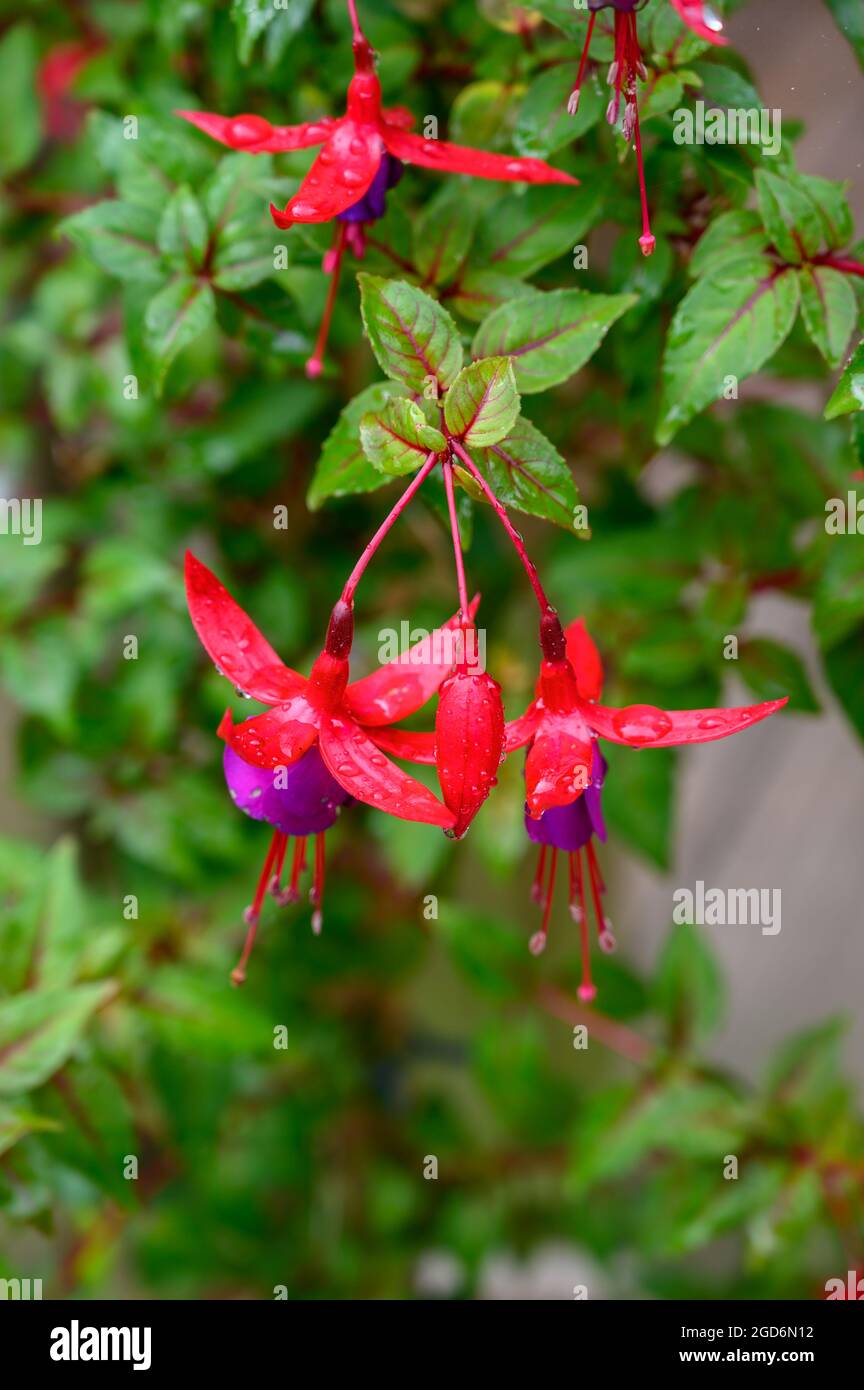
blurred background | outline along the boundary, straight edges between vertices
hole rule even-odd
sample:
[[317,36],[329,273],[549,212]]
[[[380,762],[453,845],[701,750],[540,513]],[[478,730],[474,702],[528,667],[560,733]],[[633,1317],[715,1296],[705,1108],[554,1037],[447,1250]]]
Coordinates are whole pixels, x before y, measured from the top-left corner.
[[[526,14],[501,0],[380,0],[363,7],[388,102],[438,116],[448,137],[470,144],[545,155],[603,192],[532,283],[572,287],[570,244],[589,244],[589,289],[638,291],[641,300],[573,380],[530,402],[530,415],[564,454],[590,513],[590,541],[528,518],[519,526],[564,617],[584,613],[607,664],[607,703],[739,704],[791,693],[790,710],[740,737],[676,754],[612,749],[604,802],[611,837],[600,855],[619,952],[596,960],[597,1010],[578,1005],[579,940],[561,896],[544,958],[530,957],[533,862],[522,825],[521,760],[512,757],[465,842],[350,807],[330,837],[325,934],[312,938],[307,906],[267,909],[245,989],[228,984],[269,835],[230,804],[214,730],[226,706],[248,713],[203,655],[186,616],[180,566],[187,545],[217,571],[289,664],[308,671],[334,599],[393,491],[339,500],[311,481],[340,409],[379,373],[361,333],[353,275],[346,273],[336,308],[330,369],[313,384],[303,374],[326,294],[318,231],[291,230],[287,266],[274,271],[267,199],[285,203],[309,157],[231,159],[170,115],[187,106],[294,121],[340,110],[351,63],[342,3],[40,3],[0,5],[0,214],[6,251],[0,276],[0,496],[43,499],[41,543],[0,534],[0,1278],[42,1278],[45,1297],[533,1298],[812,1297],[862,1261],[864,1023],[858,1007],[864,955],[858,849],[864,804],[864,563],[861,538],[824,536],[824,500],[854,487],[862,434],[822,415],[837,378],[798,325],[767,367],[659,449],[653,438],[663,346],[699,232],[720,212],[752,202],[753,158],[739,151],[681,150],[661,102],[643,121],[660,248],[647,267],[638,263],[635,170],[601,119],[574,144],[549,105],[550,72],[572,73],[582,45],[553,0]],[[802,172],[843,181],[860,230],[862,74],[843,4],[763,0],[724,6],[732,48],[719,55],[676,31],[661,45],[667,0],[651,0],[639,23],[648,60],[691,102],[709,64],[728,61],[738,87],[783,114],[784,150]],[[155,340],[146,309],[159,286],[146,245],[178,184],[217,200],[221,180],[237,183],[237,274],[179,350]],[[410,509],[359,590],[356,672],[374,667],[382,630],[438,623],[455,608],[449,542],[434,502]],[[509,715],[526,707],[537,669],[536,622],[522,573],[488,512],[476,507],[467,564]],[[674,890],[706,886],[781,890],[782,931],[770,937],[754,926],[670,928]],[[404,256],[438,181],[408,171],[375,238]],[[464,189],[483,228],[509,216],[506,189]],[[87,224],[80,216],[108,197],[127,205],[121,221]],[[134,155],[119,154],[118,121],[139,119]],[[399,274],[373,246],[365,268]],[[738,637],[739,660],[723,660],[726,635]],[[592,81],[600,111],[603,47]]]

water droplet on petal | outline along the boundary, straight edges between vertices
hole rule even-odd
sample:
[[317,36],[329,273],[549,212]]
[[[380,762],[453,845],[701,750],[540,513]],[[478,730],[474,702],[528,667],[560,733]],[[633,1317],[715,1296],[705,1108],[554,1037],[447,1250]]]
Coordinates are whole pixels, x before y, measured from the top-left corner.
[[612,724],[617,735],[625,742],[635,746],[649,745],[661,739],[671,731],[673,726],[671,718],[665,711],[650,705],[632,705],[618,711],[613,715]]

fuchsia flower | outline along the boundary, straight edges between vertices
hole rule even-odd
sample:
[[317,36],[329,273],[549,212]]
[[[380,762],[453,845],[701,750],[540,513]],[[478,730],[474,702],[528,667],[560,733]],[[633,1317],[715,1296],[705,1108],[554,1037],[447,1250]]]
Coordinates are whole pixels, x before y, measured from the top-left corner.
[[322,223],[337,219],[339,225],[333,247],[324,260],[323,269],[333,277],[318,341],[305,369],[310,376],[320,375],[341,263],[346,246],[361,258],[365,249],[365,226],[384,215],[386,192],[399,180],[403,163],[412,163],[429,169],[509,182],[577,184],[578,180],[538,159],[515,157],[465,147],[411,133],[414,118],[405,108],[382,109],[380,83],[374,68],[374,54],[357,21],[355,6],[349,2],[354,30],[353,46],[355,73],[348,87],[346,115],[293,126],[275,126],[256,114],[227,117],[211,112],[181,111],[176,112],[210,136],[232,148],[253,153],[291,151],[322,144],[321,152],[284,210],[271,206],[271,216],[278,227],[287,229],[295,223]]
[[[590,14],[585,42],[574,87],[568,103],[569,112],[574,115],[577,110],[597,12],[607,8],[614,8],[614,59],[609,70],[608,81],[613,93],[606,112],[608,123],[614,127],[620,121],[622,100],[624,104],[622,133],[628,144],[633,140],[636,154],[642,212],[642,234],[638,240],[644,255],[652,255],[657,241],[651,231],[645,180],[637,95],[637,80],[646,80],[647,76],[638,39],[636,13],[647,0],[587,0]],[[700,0],[670,0],[673,6],[683,21],[699,36],[717,44],[726,43],[720,32],[723,26],[710,8]]]
[[342,597],[333,610],[325,644],[307,679],[284,664],[251,620],[212,573],[189,552],[186,556],[186,587],[190,615],[199,638],[218,669],[244,695],[272,707],[265,713],[235,724],[229,709],[217,730],[226,743],[225,774],[234,800],[246,813],[273,825],[274,833],[253,903],[246,914],[251,933],[238,970],[240,980],[254,937],[254,931],[268,884],[276,893],[289,837],[297,837],[298,847],[287,900],[294,900],[307,836],[316,835],[313,928],[320,931],[324,876],[324,833],[335,820],[340,806],[352,798],[401,818],[452,830],[458,818],[431,791],[394,765],[382,750],[393,746],[402,756],[413,735],[386,727],[418,710],[436,691],[453,670],[453,659],[434,659],[449,648],[442,634],[457,627],[456,619],[424,638],[401,657],[349,685],[348,661],[353,635],[353,606]]
[[[578,995],[588,1003],[597,993],[591,980],[586,898],[586,882],[593,900],[599,943],[605,951],[614,948],[610,925],[602,910],[603,882],[591,842],[593,836],[606,840],[599,793],[607,766],[597,746],[597,737],[634,748],[667,747],[712,741],[737,733],[771,715],[788,703],[785,698],[740,708],[667,711],[644,703],[617,709],[600,704],[604,672],[597,649],[580,619],[563,632],[556,614],[547,611],[541,622],[542,663],[536,698],[525,714],[507,726],[506,743],[508,752],[528,744],[526,767],[526,828],[531,839],[542,845],[533,895],[545,905],[542,925],[529,944],[536,955],[545,948],[559,850],[569,855],[570,910],[582,933],[583,976]],[[551,850],[548,882],[544,891],[543,878],[548,850]]]

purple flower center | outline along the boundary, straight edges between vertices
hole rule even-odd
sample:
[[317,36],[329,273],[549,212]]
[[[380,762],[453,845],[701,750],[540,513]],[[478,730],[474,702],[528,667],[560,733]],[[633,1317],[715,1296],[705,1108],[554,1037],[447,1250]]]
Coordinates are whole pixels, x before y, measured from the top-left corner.
[[535,819],[525,812],[525,828],[530,839],[534,842],[567,852],[575,852],[586,846],[594,835],[605,843],[607,834],[602,812],[601,790],[607,768],[606,762],[595,743],[592,767],[592,782],[576,800],[565,806],[552,808]]
[[401,161],[385,151],[373,180],[366,192],[356,203],[338,215],[336,220],[349,223],[367,223],[380,219],[386,213],[386,193],[401,180],[404,166]]
[[330,828],[338,817],[340,807],[352,799],[330,775],[315,745],[291,766],[272,769],[257,768],[247,763],[230,747],[226,745],[223,760],[226,781],[233,800],[242,811],[253,819],[266,821],[284,835],[301,837],[320,833]]

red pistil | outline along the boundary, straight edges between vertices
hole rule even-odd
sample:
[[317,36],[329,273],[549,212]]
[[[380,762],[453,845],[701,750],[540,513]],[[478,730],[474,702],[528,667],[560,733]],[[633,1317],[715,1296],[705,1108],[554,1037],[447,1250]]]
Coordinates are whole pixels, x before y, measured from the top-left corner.
[[540,930],[531,937],[528,947],[535,956],[541,954],[545,949],[547,942],[557,864],[558,850],[552,847],[550,859],[550,866],[543,918]]
[[571,895],[571,914],[578,923],[580,930],[582,961],[582,979],[577,992],[581,1002],[589,1003],[593,1001],[597,992],[591,976],[590,945],[583,869],[581,851],[575,851],[571,856],[571,862],[575,860],[576,895],[578,899],[578,906],[573,900]]
[[547,845],[541,845],[535,876],[532,884],[531,893],[532,901],[539,905],[543,903],[543,881],[547,851]]
[[246,967],[254,946],[261,907],[273,874],[274,867],[281,853],[284,858],[284,844],[286,837],[279,831],[275,831],[271,841],[251,906],[246,909],[244,916],[248,929],[242,952],[237,965],[231,973],[231,981],[236,986],[242,985],[246,978]]

